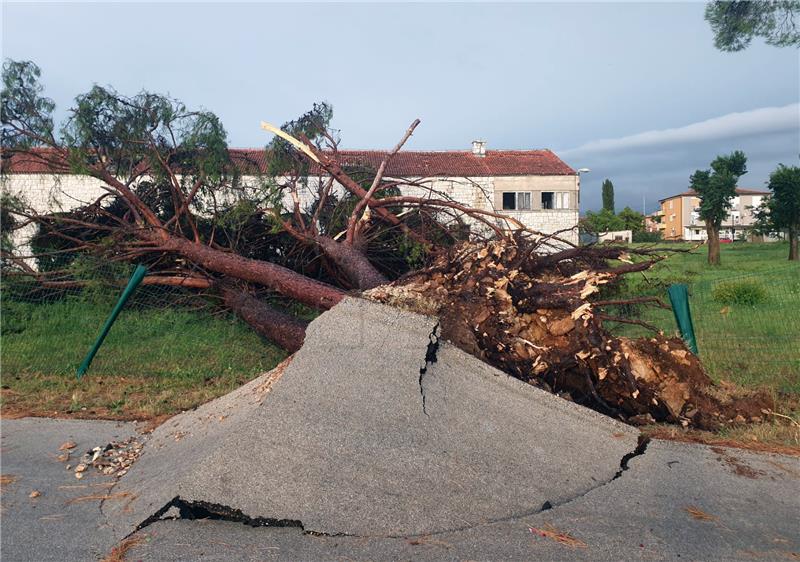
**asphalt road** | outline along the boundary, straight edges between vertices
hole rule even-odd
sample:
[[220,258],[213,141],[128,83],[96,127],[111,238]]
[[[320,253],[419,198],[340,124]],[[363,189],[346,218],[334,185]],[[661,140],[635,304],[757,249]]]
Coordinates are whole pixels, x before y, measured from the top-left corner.
[[[80,481],[75,476],[74,469],[83,453],[114,440],[119,441],[135,434],[134,424],[105,421],[61,420],[29,418],[0,421],[0,471],[5,480],[2,486],[0,517],[0,556],[3,562],[24,561],[49,562],[97,560],[103,557],[118,540],[100,511],[100,499],[90,499],[106,495],[114,480],[90,469]],[[71,460],[63,462],[56,459],[66,451],[59,450],[62,444],[72,441],[76,445],[71,451]],[[74,470],[66,470],[68,464]]]
[[[656,440],[617,478],[550,510],[491,523],[472,525],[461,530],[410,537],[316,536],[297,528],[253,527],[233,521],[172,519],[153,522],[132,537],[139,540],[127,553],[126,560],[170,561],[211,560],[661,560],[791,560],[800,558],[800,458],[675,443]],[[2,421],[2,475],[15,477],[2,488],[2,561],[93,561],[107,555],[116,541],[99,508],[100,500],[74,501],[107,488],[108,479],[93,473],[79,481],[55,459],[63,442],[74,440],[78,451],[133,434],[133,425],[94,421],[24,419]],[[34,489],[42,494],[35,499],[28,496]]]

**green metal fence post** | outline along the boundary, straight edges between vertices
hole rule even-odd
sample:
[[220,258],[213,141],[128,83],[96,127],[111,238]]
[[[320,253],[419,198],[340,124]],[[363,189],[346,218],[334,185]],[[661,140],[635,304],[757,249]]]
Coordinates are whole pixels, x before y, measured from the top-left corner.
[[77,378],[80,379],[86,372],[112,326],[129,298],[133,293],[144,277],[147,271],[146,267],[138,264],[127,285],[104,325],[97,339],[77,371]]
[[668,289],[668,293],[675,319],[683,339],[688,347],[694,354],[698,354],[698,350],[688,298],[688,287],[684,284],[673,284]]

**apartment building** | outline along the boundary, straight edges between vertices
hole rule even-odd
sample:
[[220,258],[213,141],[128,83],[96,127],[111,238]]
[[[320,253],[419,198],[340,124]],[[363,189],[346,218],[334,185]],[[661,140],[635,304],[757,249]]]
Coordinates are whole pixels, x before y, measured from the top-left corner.
[[[700,200],[696,192],[690,190],[659,200],[661,207],[658,213],[660,217],[660,227],[664,240],[702,241],[707,239],[704,221],[699,218],[699,210]],[[770,192],[743,188],[736,188],[736,194],[732,202],[732,206],[721,226],[720,237],[729,240],[746,239],[754,221],[753,209],[759,205]]]

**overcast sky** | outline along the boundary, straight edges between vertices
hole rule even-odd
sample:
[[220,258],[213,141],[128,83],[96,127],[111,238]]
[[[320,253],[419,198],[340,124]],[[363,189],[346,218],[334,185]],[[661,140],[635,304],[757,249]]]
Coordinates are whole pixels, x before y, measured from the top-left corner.
[[47,93],[64,111],[75,96],[99,82],[129,94],[145,89],[162,92],[218,113],[227,128],[231,147],[257,147],[270,140],[258,127],[261,119],[280,124],[304,112],[317,100],[331,102],[345,148],[391,148],[414,117],[423,121],[406,148],[427,150],[466,149],[474,138],[486,139],[490,149],[552,148],[572,167],[592,168],[583,179],[582,211],[599,208],[601,180],[609,177],[616,186],[617,205],[654,210],[658,199],[685,189],[691,172],[706,166],[715,155],[741,149],[747,153],[749,172],[739,184],[760,189],[777,163],[800,164],[800,61],[798,49],[769,47],[758,39],[743,53],[718,53],[703,15],[704,3],[361,4],[61,3],[3,3],[2,56],[34,61],[41,66]]

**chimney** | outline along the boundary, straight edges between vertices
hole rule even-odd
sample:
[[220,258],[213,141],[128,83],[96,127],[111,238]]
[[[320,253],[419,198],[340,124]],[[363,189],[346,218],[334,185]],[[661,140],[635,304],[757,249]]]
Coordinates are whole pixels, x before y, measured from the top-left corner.
[[472,143],[472,154],[477,157],[485,157],[486,147],[486,141],[480,140],[474,140]]

